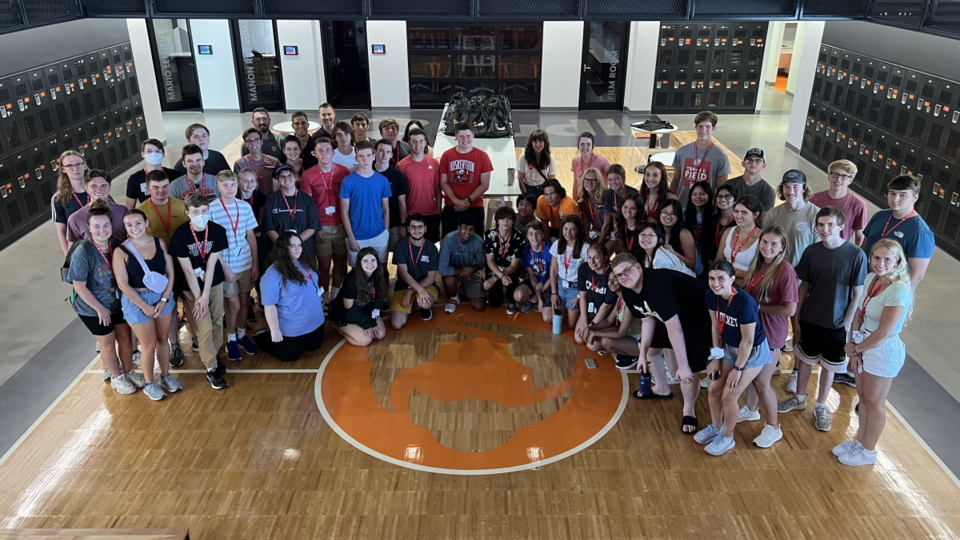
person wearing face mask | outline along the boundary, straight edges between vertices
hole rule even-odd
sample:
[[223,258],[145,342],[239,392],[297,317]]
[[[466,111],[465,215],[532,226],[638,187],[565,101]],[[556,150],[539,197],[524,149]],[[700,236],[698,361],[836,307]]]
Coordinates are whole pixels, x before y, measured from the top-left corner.
[[640,198],[643,204],[642,217],[648,221],[657,222],[659,219],[660,211],[668,200],[676,200],[677,198],[667,187],[667,171],[665,166],[658,162],[650,162],[643,168],[643,179],[640,191]]
[[350,345],[365,347],[378,340],[382,340],[387,334],[383,319],[388,312],[388,273],[378,259],[376,251],[371,246],[360,250],[358,254],[359,266],[350,271],[344,281],[343,287],[332,303],[332,316],[336,329]]
[[58,238],[63,254],[67,255],[70,245],[67,239],[67,225],[69,217],[88,203],[88,196],[86,189],[87,168],[83,156],[74,150],[68,150],[63,152],[58,160],[60,167],[56,193],[51,202],[51,210]]
[[389,234],[387,248],[388,252],[393,252],[393,247],[397,240],[405,237],[407,233],[405,225],[408,216],[407,199],[409,189],[406,177],[393,163],[393,147],[385,140],[379,140],[375,146],[375,161],[374,170],[382,175],[387,179],[390,189],[391,195],[388,202],[390,217],[388,228]]
[[573,173],[574,179],[573,193],[579,193],[583,176],[592,168],[599,170],[598,178],[602,179],[604,187],[608,187],[606,176],[608,170],[611,165],[609,161],[601,155],[594,153],[595,137],[592,132],[586,131],[579,135],[578,149],[579,151],[578,155],[573,158],[570,171]]
[[542,193],[543,185],[547,180],[556,178],[556,162],[550,151],[549,137],[545,131],[539,129],[531,133],[527,140],[524,151],[519,158],[516,170],[522,193],[531,193],[539,197]]
[[[111,211],[114,237],[121,241],[126,240],[126,232],[123,226],[123,217],[127,211],[126,207],[109,201],[109,196],[112,177],[106,171],[94,170],[89,171],[85,184],[85,189],[91,201],[102,200],[106,201]],[[67,240],[71,243],[89,237],[85,219],[90,209],[89,203],[78,210],[69,217],[67,224]]]
[[334,125],[331,140],[335,141],[336,147],[333,157],[333,162],[346,168],[351,172],[356,171],[358,166],[354,146],[355,141],[353,131],[348,122],[339,122]]
[[764,212],[769,212],[775,205],[776,194],[772,186],[762,177],[762,173],[766,166],[765,155],[761,148],[752,148],[746,152],[742,162],[744,169],[743,175],[730,179],[724,184],[734,188],[737,198],[751,195],[757,198],[761,203]]
[[141,155],[146,163],[146,167],[133,173],[128,180],[126,190],[126,208],[131,209],[150,198],[150,194],[147,188],[146,179],[148,173],[157,170],[161,170],[167,174],[168,178],[175,179],[181,175],[174,170],[161,166],[165,155],[163,143],[156,139],[146,139],[141,146]]
[[[241,170],[247,168],[253,169],[257,175],[258,183],[262,192],[267,195],[273,192],[274,188],[273,182],[274,172],[280,164],[279,158],[264,153],[261,149],[263,142],[262,133],[255,128],[249,128],[242,134],[243,148],[249,151],[234,164],[233,172],[237,173]],[[214,176],[219,176],[219,172]]]
[[[188,194],[196,192],[206,196],[220,196],[216,183],[216,173],[212,174],[205,172],[206,168],[205,161],[201,147],[193,144],[188,144],[182,148],[182,163],[186,168],[186,173],[172,182],[170,188],[170,193],[173,198],[184,199]],[[230,170],[226,168],[221,170]]]
[[[277,159],[282,159],[282,152],[281,139],[271,132],[271,120],[268,112],[265,108],[259,107],[252,112],[252,121],[253,127],[261,134],[261,149],[262,153]],[[251,151],[245,144],[241,149],[241,155],[246,156]]]
[[[626,170],[619,164],[613,164],[609,168],[606,174],[606,181],[609,187],[604,196],[604,205],[606,210],[606,214],[600,234],[600,238],[607,238],[610,234],[615,232],[615,222],[616,218],[621,212],[621,207],[625,198],[630,194],[638,194],[639,192],[634,188],[625,184],[626,178]],[[623,244],[624,239],[618,236],[616,240]]]
[[[209,149],[210,137],[210,132],[204,125],[196,123],[186,127],[185,134],[188,145],[195,145],[201,149],[203,161],[202,172],[212,176],[214,176],[222,170],[229,170],[230,167],[222,153],[215,150]],[[181,175],[187,175],[188,169],[182,158],[174,168]]]

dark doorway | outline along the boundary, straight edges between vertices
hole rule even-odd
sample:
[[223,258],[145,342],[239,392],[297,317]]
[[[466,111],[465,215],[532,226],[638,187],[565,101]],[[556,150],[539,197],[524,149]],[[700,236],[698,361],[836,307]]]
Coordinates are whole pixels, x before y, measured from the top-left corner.
[[237,66],[239,91],[242,112],[251,112],[255,109],[261,107],[274,111],[284,111],[282,81],[275,27],[275,22],[270,20],[236,20],[232,22],[233,41]]
[[201,108],[199,85],[188,21],[184,19],[152,19],[147,26],[152,48],[157,75],[162,111],[175,111]]
[[370,97],[368,53],[365,26],[363,21],[323,21],[323,28],[325,74],[327,93],[327,102],[334,106],[351,109],[369,109],[371,105]]
[[629,36],[629,22],[601,22],[593,21],[585,23],[584,28],[580,102],[579,109],[584,110],[622,110],[626,80],[627,52]]

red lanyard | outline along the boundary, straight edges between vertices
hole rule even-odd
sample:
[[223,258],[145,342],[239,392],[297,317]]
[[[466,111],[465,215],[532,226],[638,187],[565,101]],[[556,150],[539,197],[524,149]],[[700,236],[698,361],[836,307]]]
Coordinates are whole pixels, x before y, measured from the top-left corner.
[[652,264],[653,260],[647,252],[645,250],[644,255],[645,268],[652,268]]
[[730,260],[731,264],[735,262],[737,256],[744,246],[749,240],[757,230],[756,225],[738,247],[737,242],[739,235],[739,225],[735,231],[733,240],[731,248],[731,256]]
[[[595,297],[598,291],[596,286],[595,279],[596,272],[591,272],[591,289]],[[607,270],[604,268],[601,274],[601,276],[605,275]]]
[[[879,276],[876,276],[868,289],[867,295],[864,299],[860,312],[859,321],[859,325],[862,327],[865,317],[866,310],[869,303],[872,298],[877,296],[882,290],[884,285],[879,279]],[[876,287],[873,287],[875,283]]]
[[221,197],[219,201],[227,217],[232,229],[234,234],[235,240],[237,239],[237,233],[240,220],[240,215],[238,203],[235,200],[235,206],[237,213],[237,218],[235,224]]
[[696,242],[699,243],[699,239],[702,225],[700,221],[695,222],[695,228],[694,233]]
[[169,199],[167,205],[167,219],[168,220],[164,221],[161,215],[159,210],[151,198],[150,203],[160,221],[162,226],[168,235],[169,235],[172,224],[171,211],[172,213],[172,205]]
[[630,234],[630,230],[625,226],[624,233],[625,239],[625,243],[627,247],[627,251],[630,252],[632,251],[632,246],[635,240],[635,238]]
[[259,171],[256,166],[256,162],[251,156],[250,160],[251,166],[254,170],[257,175],[258,181],[259,186],[262,182],[262,175],[264,164],[264,160],[265,160],[263,155],[261,155]]
[[727,305],[726,312],[720,312],[720,296],[717,297],[717,316],[718,336],[722,336],[722,333],[725,325],[726,313],[729,312],[729,308],[736,293],[736,288],[731,289],[731,293]]
[[722,220],[722,214],[719,219],[716,227],[715,240],[715,246],[719,246],[723,231],[726,229],[726,226],[729,222],[730,218],[728,218],[727,224],[723,224],[721,220]]
[[570,251],[570,255],[571,256],[567,257],[567,252],[565,249],[563,256],[563,261],[565,268],[565,273],[569,273],[569,264],[573,257],[573,247],[568,248]]
[[287,207],[291,224],[292,226],[297,209],[297,192],[296,189],[293,196],[294,200],[294,206],[291,208],[287,199],[285,195],[281,191],[281,197]]
[[317,290],[319,290],[319,287],[314,280],[311,272],[310,271],[304,272],[301,269],[301,274],[306,278],[310,280],[310,282],[314,285]]
[[376,299],[376,295],[375,286],[372,280],[367,282],[370,288],[372,301],[373,300],[374,302]]
[[897,222],[893,227],[888,230],[887,228],[893,215],[892,211],[886,223],[882,232],[881,238],[886,238],[888,234],[889,234],[905,221],[911,218],[917,213],[914,209],[913,211],[902,219]]
[[712,141],[710,145],[705,151],[704,154],[704,158],[698,158],[698,149],[695,143],[694,146],[695,153],[694,162],[697,169],[697,173],[696,178],[701,178],[700,173],[703,164],[707,155],[712,148],[714,144]]
[[590,216],[590,222],[595,224],[598,209],[598,205],[594,202],[591,195],[588,201],[587,209]]
[[[76,193],[72,191],[71,193],[76,201],[78,202],[78,205],[82,208],[84,205],[85,207],[84,203],[81,202],[80,199]],[[87,195],[88,200],[89,202],[89,195]]]
[[530,251],[530,256],[532,261],[536,267],[536,272],[538,277],[544,275],[544,268],[545,264],[544,255],[544,248],[542,247],[540,251],[540,258],[536,257],[535,252],[533,251],[531,246],[527,246]]
[[209,235],[209,224],[204,231],[205,235],[203,243],[201,244],[196,234],[192,224],[190,224],[190,229],[193,236],[198,247],[197,248],[201,258],[204,263],[207,255],[206,248]]
[[[201,186],[199,191],[201,194],[205,194],[206,190],[205,184],[206,174],[201,172]],[[192,193],[198,191],[188,176],[187,181],[190,188],[191,189],[185,193]]]
[[756,285],[760,283],[763,279],[767,270],[765,268],[763,272],[758,272],[751,280],[748,286],[748,294],[753,294],[753,291]]
[[[112,273],[113,272],[112,267],[112,263],[103,252],[96,243],[91,240],[97,250]],[[108,248],[110,254],[112,259],[112,247],[109,247]],[[108,246],[109,246],[109,239],[108,241]]]
[[411,259],[410,263],[414,271],[419,260],[425,245],[427,244],[425,240],[420,246],[416,257],[414,259],[412,248],[412,239],[408,244]]
[[511,233],[509,231],[506,240],[500,235],[498,230],[497,234],[499,242],[499,248],[501,260],[506,260],[506,257],[509,250],[511,237]]

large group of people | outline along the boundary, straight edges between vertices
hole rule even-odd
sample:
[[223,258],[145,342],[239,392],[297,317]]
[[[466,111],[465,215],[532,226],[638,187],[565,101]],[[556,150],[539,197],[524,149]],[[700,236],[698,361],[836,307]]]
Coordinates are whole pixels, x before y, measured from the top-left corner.
[[[338,123],[335,109],[326,103],[319,110],[322,126],[311,135],[305,112],[292,114],[294,134],[280,139],[271,133],[268,111],[255,110],[251,128],[243,131],[243,155],[232,167],[209,145],[210,131],[200,123],[189,126],[176,168],[163,168],[164,144],[151,138],[141,145],[146,168],[129,177],[125,206],[110,201],[110,174],[88,169],[81,153],[69,151],[61,155],[59,187],[52,203],[73,309],[97,340],[111,386],[122,395],[142,390],[153,401],[182,389],[169,370],[184,363],[178,332],[184,322],[213,389],[227,388],[221,347],[230,363],[262,351],[284,362],[323,346],[327,318],[350,346],[365,347],[408,324],[411,313],[428,322],[437,304],[454,314],[465,299],[475,311],[504,307],[509,316],[538,316],[592,351],[611,355],[620,370],[641,369],[637,399],[671,399],[678,384],[683,402],[681,429],[714,456],[733,449],[736,424],[765,418],[754,444],[767,449],[783,436],[777,415],[805,409],[812,366],[821,365],[812,422],[819,431],[832,428],[826,397],[835,381],[858,388],[860,424],[856,439],[837,446],[833,453],[846,465],[873,464],[884,421],[886,395],[906,356],[900,334],[934,249],[933,234],[913,208],[920,192],[917,178],[898,175],[888,183],[888,208],[868,219],[866,203],[847,189],[859,171],[845,159],[828,165],[828,190],[812,194],[802,170],[784,171],[775,190],[764,177],[765,151],[753,147],[743,156],[744,175],[731,179],[727,155],[712,140],[719,119],[708,111],[695,116],[696,140],[678,149],[672,172],[656,161],[640,167],[639,190],[628,185],[627,169],[594,153],[594,134],[579,135],[579,154],[573,159],[574,189],[569,193],[556,177],[557,166],[546,132],[532,132],[517,165],[522,193],[514,205],[497,208],[486,231],[484,197],[493,167],[487,153],[473,145],[472,127],[458,124],[455,145],[436,159],[422,124],[412,120],[403,131],[391,117],[379,121],[380,139],[367,138],[370,119],[361,113]],[[778,403],[771,382],[785,349],[797,358],[786,390],[793,395]],[[701,387],[708,391],[710,420],[703,427],[694,407]],[[248,335],[248,325],[257,320],[254,291],[267,325]],[[391,287],[387,264],[395,265],[397,278]]]

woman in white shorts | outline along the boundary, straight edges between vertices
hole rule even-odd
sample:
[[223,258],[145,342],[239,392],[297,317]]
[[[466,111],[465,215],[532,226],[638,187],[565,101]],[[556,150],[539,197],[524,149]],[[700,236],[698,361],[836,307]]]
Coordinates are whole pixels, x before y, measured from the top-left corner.
[[859,427],[856,440],[843,442],[832,450],[841,463],[850,466],[873,465],[877,456],[876,446],[885,424],[885,404],[893,379],[899,372],[905,361],[905,346],[899,336],[905,322],[910,317],[914,297],[906,258],[900,244],[890,239],[881,239],[872,246],[869,257],[870,271],[865,280],[865,292],[854,318],[845,351],[850,360],[850,368],[855,374],[859,399]]

